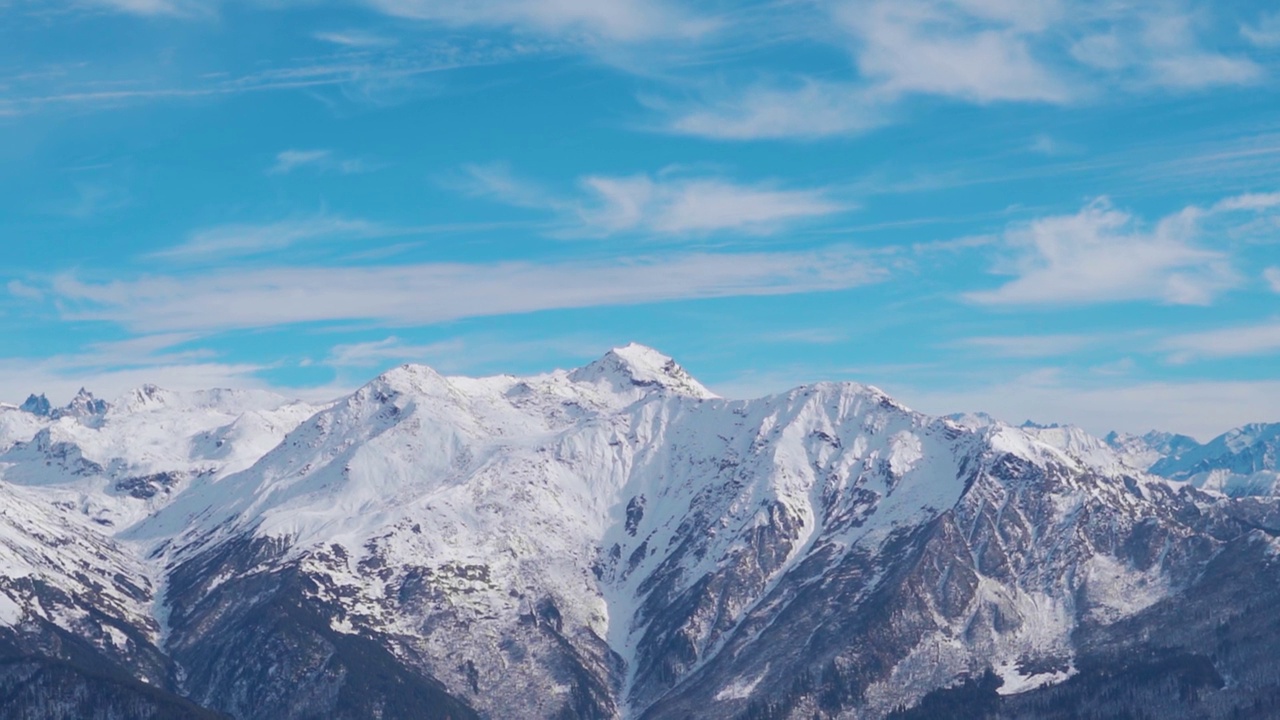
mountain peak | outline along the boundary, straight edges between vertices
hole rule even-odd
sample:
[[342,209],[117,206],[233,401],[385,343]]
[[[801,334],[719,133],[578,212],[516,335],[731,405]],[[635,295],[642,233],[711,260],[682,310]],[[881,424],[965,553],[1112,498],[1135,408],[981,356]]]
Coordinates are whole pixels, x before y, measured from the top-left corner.
[[38,395],[32,393],[20,407],[21,410],[39,417],[47,417],[51,415],[52,411],[52,406],[50,402],[44,394]]
[[148,383],[134,389],[122,402],[131,410],[140,410],[164,405],[171,396],[170,392],[153,384]]
[[70,416],[83,418],[87,417],[104,415],[109,408],[108,402],[96,398],[93,394],[82,387],[68,405],[59,412],[63,416]]
[[620,390],[635,388],[650,389],[661,389],[678,394],[705,399],[717,397],[695,379],[671,358],[652,348],[635,343],[609,350],[603,357],[588,365],[571,372],[569,378],[576,382],[593,382],[608,381]]
[[82,419],[104,415],[110,407],[105,401],[97,399],[93,394],[82,387],[71,401],[65,406],[55,408],[44,394],[31,394],[20,407],[21,410],[36,416],[55,420],[65,417],[74,417]]

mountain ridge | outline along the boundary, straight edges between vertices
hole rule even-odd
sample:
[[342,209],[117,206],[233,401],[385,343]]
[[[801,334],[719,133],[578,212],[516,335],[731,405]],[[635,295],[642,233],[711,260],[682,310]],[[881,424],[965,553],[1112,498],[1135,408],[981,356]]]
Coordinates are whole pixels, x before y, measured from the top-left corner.
[[[175,697],[236,717],[360,716],[418,698],[447,716],[605,718],[882,716],[990,669],[1001,683],[1005,707],[1088,680],[1109,645],[1139,637],[1115,633],[1196,588],[1202,570],[1233,552],[1255,564],[1249,538],[1275,549],[1276,505],[1268,492],[1236,499],[1201,484],[1157,477],[1116,452],[1121,438],[1098,439],[1066,426],[1013,427],[989,418],[934,418],[913,412],[873,386],[823,382],[754,400],[719,399],[662,353],[632,344],[578,369],[529,377],[451,378],[419,365],[400,366],[334,403],[308,405],[265,394],[218,390],[187,395],[142,387],[89,422],[71,416],[30,424],[7,416],[0,488],[32,506],[0,541],[5,553],[38,546],[36,518],[63,534],[63,553],[33,553],[32,570],[64,598],[49,608],[32,589],[0,587],[0,630],[33,658],[59,658],[49,638],[70,632],[108,661]],[[117,558],[114,574],[86,583],[75,574],[99,555]],[[396,680],[387,686],[361,671],[367,665]]]

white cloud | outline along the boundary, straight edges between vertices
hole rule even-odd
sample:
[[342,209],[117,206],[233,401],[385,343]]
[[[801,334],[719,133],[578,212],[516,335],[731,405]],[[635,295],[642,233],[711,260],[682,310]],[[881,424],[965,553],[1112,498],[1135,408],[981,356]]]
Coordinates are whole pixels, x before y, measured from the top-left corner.
[[1238,85],[1254,83],[1264,76],[1262,68],[1249,58],[1221,54],[1205,47],[1199,36],[1208,16],[1164,3],[1151,1],[1131,3],[1115,2],[1104,5],[1109,10],[1107,36],[1117,41],[1109,48],[1114,51],[1109,57],[1102,53],[1080,58],[1096,67],[1116,71],[1137,82],[1177,90],[1196,90],[1219,85]]
[[1028,150],[1033,153],[1050,157],[1058,156],[1070,153],[1077,152],[1078,148],[1071,144],[1065,143],[1058,139],[1046,134],[1038,134],[1032,138],[1027,147]]
[[319,164],[329,159],[332,154],[329,150],[291,150],[281,151],[277,156],[275,164],[268,169],[268,174],[286,174],[300,167]]
[[446,181],[446,185],[456,188],[467,194],[478,197],[491,197],[511,206],[544,210],[564,210],[569,208],[570,202],[557,197],[548,190],[533,182],[516,176],[505,163],[493,163],[491,164],[469,164],[462,167],[464,175],[461,181]]
[[466,347],[461,340],[453,339],[437,343],[417,345],[407,344],[393,335],[382,340],[348,344],[342,344],[334,346],[325,360],[326,364],[338,367],[349,367],[364,368],[384,365],[390,361],[401,362],[425,362],[425,359],[446,352],[456,353]]
[[1031,101],[1063,103],[1074,95],[1063,78],[1034,57],[1027,35],[1045,29],[1058,13],[1050,8],[1054,3],[1026,3],[1027,8],[1018,8],[1014,3],[968,0],[961,2],[882,0],[871,3],[845,4],[837,15],[855,37],[855,57],[861,75],[881,91],[892,95],[931,94],[983,103],[997,101]]
[[532,42],[492,41],[466,44],[446,42],[426,43],[409,48],[392,48],[354,52],[344,48],[325,55],[299,58],[240,74],[212,73],[175,79],[172,73],[152,77],[135,73],[125,77],[102,77],[86,72],[72,72],[62,67],[33,83],[33,73],[0,77],[0,86],[7,91],[0,96],[0,115],[18,115],[59,107],[117,108],[151,102],[215,98],[257,92],[333,88],[342,88],[342,98],[350,101],[377,100],[385,93],[402,93],[413,88],[422,76],[470,67],[491,66],[546,52],[547,48]]
[[1086,65],[1100,70],[1113,71],[1122,70],[1133,62],[1130,50],[1126,42],[1113,30],[1087,35],[1073,42],[1069,49],[1073,58]]
[[300,167],[325,165],[332,160],[332,152],[328,150],[291,150],[281,151],[277,156],[275,164],[267,170],[269,174],[287,174]]
[[714,178],[698,179],[654,180],[646,175],[625,177],[591,176],[582,182],[596,200],[584,206],[579,213],[586,231],[606,234],[635,231],[675,235],[729,230],[762,233],[773,231],[790,222],[837,213],[848,208],[827,198],[822,191],[777,189],[764,186],[745,186]]
[[745,185],[717,177],[682,177],[667,175],[587,176],[578,181],[585,194],[577,197],[560,196],[532,182],[514,176],[504,165],[472,165],[464,168],[468,178],[458,187],[469,194],[492,197],[509,205],[549,211],[561,218],[557,233],[568,236],[606,236],[621,233],[642,233],[671,236],[732,231],[759,234],[771,233],[796,222],[846,211],[851,207],[830,198],[824,189],[791,190],[767,184]]
[[324,149],[304,150],[290,149],[278,153],[274,164],[266,170],[268,175],[288,174],[298,169],[307,168],[324,171],[335,171],[344,174],[353,174],[368,171],[371,167],[365,162],[358,159],[344,159],[336,157],[331,150]]
[[1261,67],[1249,59],[1202,52],[1195,52],[1154,59],[1150,64],[1154,80],[1161,85],[1174,88],[1197,89],[1220,85],[1241,85],[1253,83],[1261,79],[1264,73]]
[[710,19],[693,16],[673,4],[659,0],[472,0],[465,2],[450,0],[368,0],[374,7],[392,15],[457,25],[477,25],[515,28],[523,31],[550,34],[584,34],[606,40],[623,42],[670,38],[687,38],[700,36],[715,29],[717,23]]
[[[585,36],[592,39],[620,42],[633,42],[669,38],[697,38],[715,30],[721,24],[717,19],[693,14],[679,3],[666,0],[469,0],[465,2],[450,0],[359,0],[363,3],[389,15],[460,26],[505,27],[536,34],[566,36]],[[170,15],[208,13],[217,5],[212,2],[199,3],[194,0],[74,0],[80,3],[138,15]],[[323,41],[350,47],[368,47],[389,44],[386,39],[360,31],[316,32],[315,37]]]
[[395,39],[357,30],[318,32],[313,35],[314,39],[344,47],[359,48],[382,47],[397,44]]
[[67,367],[103,367],[141,365],[164,365],[197,358],[205,359],[211,356],[207,350],[174,351],[173,348],[199,339],[200,334],[183,332],[144,335],[123,340],[92,343],[87,346],[85,352],[77,356],[65,356],[58,362]]
[[[663,103],[649,103],[669,116],[665,129],[674,133],[729,140],[796,137],[807,138],[862,132],[887,123],[897,103],[908,95],[932,95],[979,103],[1006,101],[1065,103],[1077,94],[1063,76],[1036,58],[1029,38],[1043,31],[1060,13],[1057,2],[1019,3],[1003,0],[876,0],[872,2],[844,2],[835,4],[835,25],[843,31],[840,41],[851,53],[857,69],[857,79],[836,81],[802,78],[788,85],[754,85],[729,93],[713,93],[692,106],[663,107]],[[830,21],[822,24],[821,34],[830,36]]]
[[1216,86],[1254,84],[1265,78],[1265,69],[1250,57],[1217,52],[1201,38],[1211,30],[1213,15],[1158,0],[1045,0],[1027,3],[1014,0],[842,0],[824,5],[832,9],[835,22],[816,23],[809,36],[814,40],[834,44],[849,53],[853,66],[849,78],[801,78],[788,85],[756,82],[726,93],[721,89],[705,92],[699,101],[682,105],[647,101],[667,118],[663,126],[668,132],[720,139],[806,138],[863,132],[889,122],[905,97],[930,96],[977,104],[1004,102],[1067,104],[1099,98],[1104,92],[1132,92],[1157,88],[1181,92]]
[[751,86],[739,94],[719,97],[690,108],[670,109],[651,101],[655,108],[674,113],[667,129],[672,133],[727,140],[739,140],[798,137],[812,138],[861,132],[884,124],[888,118],[886,102],[856,83],[833,83],[803,79],[794,86]]
[[204,261],[222,261],[228,258],[262,254],[284,249],[305,241],[382,237],[401,232],[368,222],[324,215],[310,218],[261,224],[232,224],[213,227],[194,232],[185,243],[150,254],[154,258],[181,262]]
[[1265,75],[1264,69],[1252,59],[1241,55],[1228,55],[1215,51],[1203,37],[1213,32],[1214,18],[1211,8],[1192,9],[1181,3],[1159,0],[1106,0],[1100,2],[1078,3],[1060,28],[1073,38],[1067,48],[1070,55],[1085,68],[1101,71],[1103,84],[1117,84],[1131,88],[1152,87],[1188,91],[1223,85],[1245,85],[1259,82]]
[[1222,291],[1234,285],[1238,279],[1225,253],[1200,247],[1197,243],[1203,211],[1192,207],[1169,216],[1149,228],[1128,213],[1115,209],[1104,199],[1091,204],[1075,215],[1046,217],[1005,232],[1005,244],[1014,256],[996,271],[1018,277],[995,290],[968,293],[966,297],[976,303],[1014,305],[1059,304],[1083,304],[1123,300],[1157,300],[1173,304],[1206,304]]
[[1013,358],[1038,358],[1058,356],[1072,353],[1095,344],[1098,340],[1096,336],[1073,334],[1055,334],[1049,335],[996,336],[969,337],[953,342],[952,346],[977,350],[996,357]]
[[39,289],[33,286],[18,280],[11,280],[7,285],[7,289],[10,295],[20,299],[39,302],[45,298],[44,293]]
[[1258,211],[1265,211],[1280,208],[1280,193],[1248,193],[1242,195],[1231,197],[1218,202],[1211,208],[1211,212]]
[[1280,293],[1280,267],[1270,267],[1264,271],[1263,276],[1274,292]]
[[822,345],[838,343],[849,339],[849,333],[847,329],[824,328],[802,328],[765,334],[760,339],[766,342],[789,344],[815,344]]
[[851,288],[881,279],[882,271],[865,261],[863,255],[845,248],[812,252],[696,253],[545,264],[519,262],[348,267],[281,267],[253,270],[218,270],[191,276],[146,276],[131,281],[87,282],[69,274],[54,277],[50,287],[67,319],[107,321],[141,332],[174,332],[263,327],[314,321],[365,320],[404,325],[434,323],[463,318],[533,312],[543,310],[646,303],[685,299],[790,294]]
[[1273,47],[1280,46],[1280,12],[1270,12],[1262,15],[1255,24],[1241,25],[1241,33],[1244,38],[1255,45],[1262,47]]
[[1268,354],[1280,351],[1280,320],[1267,323],[1219,329],[1203,332],[1182,334],[1165,339],[1159,344],[1161,349],[1172,353],[1173,362],[1184,362],[1201,358],[1221,358]]
[[140,15],[171,15],[184,14],[198,8],[192,3],[182,0],[87,0],[84,4],[95,5],[112,9],[121,12]]

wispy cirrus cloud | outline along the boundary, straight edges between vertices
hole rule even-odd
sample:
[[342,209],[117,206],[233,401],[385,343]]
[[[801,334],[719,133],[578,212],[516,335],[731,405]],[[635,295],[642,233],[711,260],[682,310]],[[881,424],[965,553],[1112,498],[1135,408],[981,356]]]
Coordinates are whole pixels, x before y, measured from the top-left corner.
[[15,116],[59,108],[121,108],[157,102],[224,98],[247,93],[290,91],[317,91],[332,87],[344,90],[344,97],[360,98],[403,87],[410,87],[423,76],[473,67],[490,66],[548,52],[536,43],[462,42],[429,40],[404,48],[344,48],[327,54],[282,60],[261,69],[194,74],[188,77],[168,75],[149,76],[132,68],[120,77],[104,77],[99,73],[88,73],[83,66],[61,67],[50,73],[28,71],[16,76],[0,77],[0,115]]
[[332,156],[332,151],[320,149],[314,150],[301,150],[289,149],[277,154],[275,163],[267,170],[267,174],[287,174],[301,167],[314,166],[328,161]]
[[1082,334],[1044,334],[1046,335],[980,336],[965,338],[949,343],[948,347],[969,349],[1000,358],[1025,359],[1055,357],[1080,351],[1096,345],[1101,339],[1097,336]]
[[94,6],[126,13],[147,16],[205,14],[209,9],[189,0],[83,0],[77,4],[85,6]]
[[637,233],[660,236],[696,235],[730,231],[752,234],[768,234],[795,223],[848,211],[852,205],[834,199],[828,189],[788,189],[770,183],[742,184],[717,176],[696,177],[635,175],[625,176],[588,175],[579,179],[580,194],[574,196],[558,195],[536,184],[513,176],[504,166],[469,166],[466,189],[473,194],[488,196],[511,205],[549,211],[559,217],[558,235],[606,236],[624,233]]
[[511,206],[538,210],[565,211],[572,207],[572,200],[560,196],[536,182],[516,175],[506,163],[464,164],[461,178],[448,178],[442,183],[448,187],[474,197],[489,197]]
[[1201,40],[1201,26],[1206,23],[1206,14],[1175,5],[1152,2],[1110,2],[1099,5],[1093,22],[1084,28],[1085,34],[1069,45],[1070,54],[1085,67],[1133,84],[1161,87],[1174,90],[1198,90],[1213,86],[1250,84],[1262,79],[1265,71],[1255,60],[1242,55],[1230,55],[1210,49]]
[[815,20],[812,39],[845,49],[853,64],[844,80],[795,74],[789,81],[748,84],[728,92],[717,86],[692,103],[666,103],[649,98],[646,103],[665,116],[665,131],[716,139],[807,138],[863,132],[894,120],[904,99],[923,96],[981,105],[1004,103],[1074,104],[1096,99],[1108,89],[1184,91],[1261,82],[1267,73],[1261,64],[1249,56],[1218,51],[1203,39],[1213,21],[1213,12],[1155,0],[1052,0],[1020,3],[996,0],[848,0],[820,5],[830,9],[828,21]]
[[1280,267],[1270,267],[1263,272],[1263,276],[1274,292],[1280,293]]
[[354,174],[368,171],[373,168],[366,161],[352,158],[340,158],[331,149],[288,149],[277,154],[274,164],[267,169],[267,175],[285,175],[301,169],[310,169],[320,171],[332,171],[344,174]]
[[434,343],[418,344],[406,343],[394,335],[381,340],[356,343],[340,344],[333,347],[324,362],[328,365],[343,368],[365,368],[381,366],[391,362],[425,362],[426,358],[435,357],[443,352],[454,353],[463,349],[464,343],[457,338]]
[[371,48],[384,47],[397,44],[398,39],[361,30],[343,30],[339,31],[316,32],[313,36],[317,40],[339,46],[351,48]]
[[1242,25],[1240,29],[1241,35],[1251,43],[1257,46],[1269,48],[1280,46],[1280,12],[1268,12],[1261,15],[1255,23]]
[[1223,328],[1206,331],[1176,335],[1165,339],[1159,345],[1160,349],[1169,353],[1172,362],[1183,363],[1199,359],[1229,358],[1262,355],[1280,352],[1280,319],[1263,323]]
[[1237,214],[1272,210],[1280,202],[1280,198],[1261,193],[1228,198],[1206,209],[1190,206],[1149,226],[1133,214],[1114,208],[1106,198],[1092,202],[1077,214],[1041,218],[1012,228],[1003,235],[1007,257],[992,270],[999,274],[1014,275],[1015,279],[994,290],[971,292],[964,297],[975,303],[994,305],[1075,305],[1128,300],[1154,300],[1172,304],[1209,304],[1218,294],[1241,283],[1242,278],[1233,267],[1230,253],[1204,245],[1207,225],[1217,232],[1228,233]]
[[151,258],[177,262],[195,262],[212,260],[221,263],[229,259],[268,254],[305,242],[365,239],[413,232],[385,226],[363,220],[324,215],[310,217],[259,224],[232,224],[216,226],[196,231],[183,243],[151,253]]
[[760,185],[741,185],[718,178],[699,178],[668,181],[640,175],[627,177],[590,176],[581,181],[594,197],[594,201],[584,206],[580,212],[585,228],[606,234],[638,231],[665,234],[705,233],[728,230],[756,233],[769,233],[787,224],[808,218],[821,217],[845,211],[849,206],[832,201],[823,190],[789,190]]
[[611,41],[632,42],[666,38],[697,37],[712,31],[720,24],[714,18],[698,16],[680,4],[658,0],[474,0],[470,2],[454,2],[450,0],[368,0],[372,6],[391,15],[461,26],[472,25],[512,28],[523,31],[544,34],[584,34]]
[[254,270],[222,269],[191,276],[151,275],[129,280],[94,282],[67,273],[53,278],[46,289],[68,320],[109,322],[142,333],[196,332],[271,327],[307,322],[364,321],[389,325],[431,324],[464,318],[529,313],[545,310],[642,304],[678,300],[805,293],[846,289],[882,280],[886,273],[858,252],[843,247],[819,251],[740,253],[689,253],[556,262],[442,263],[362,267],[274,267]]

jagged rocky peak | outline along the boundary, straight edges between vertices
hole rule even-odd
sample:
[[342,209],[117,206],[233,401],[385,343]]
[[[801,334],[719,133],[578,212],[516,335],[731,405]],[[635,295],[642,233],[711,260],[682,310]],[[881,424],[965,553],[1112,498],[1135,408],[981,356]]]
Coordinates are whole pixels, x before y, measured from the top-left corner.
[[671,358],[649,347],[634,343],[611,350],[598,360],[571,372],[569,376],[572,381],[592,383],[608,382],[621,391],[630,388],[659,389],[696,398],[707,399],[718,397],[701,384]]
[[20,407],[21,410],[40,417],[49,417],[52,413],[52,406],[50,402],[44,394],[37,395],[32,393]]
[[105,415],[110,407],[106,401],[96,398],[93,394],[82,387],[68,405],[53,414],[58,417],[67,417],[86,418]]
[[39,417],[58,419],[65,417],[71,417],[81,419],[88,419],[105,415],[111,406],[105,401],[97,398],[90,392],[82,387],[75,396],[66,406],[55,408],[44,394],[31,394],[20,407],[21,410]]

